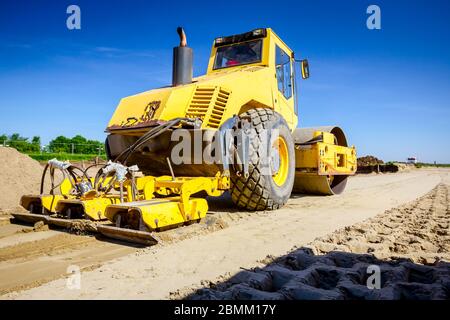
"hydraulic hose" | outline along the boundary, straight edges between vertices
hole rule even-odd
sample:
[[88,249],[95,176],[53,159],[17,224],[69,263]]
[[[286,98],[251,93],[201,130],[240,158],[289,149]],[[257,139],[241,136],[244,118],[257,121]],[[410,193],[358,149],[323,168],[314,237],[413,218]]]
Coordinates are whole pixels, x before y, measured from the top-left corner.
[[119,154],[114,160],[114,162],[120,161],[122,164],[126,165],[128,159],[135,151],[149,140],[157,137],[168,130],[172,127],[177,125],[183,121],[188,121],[192,119],[186,118],[175,118],[150,130],[142,136],[134,143]]

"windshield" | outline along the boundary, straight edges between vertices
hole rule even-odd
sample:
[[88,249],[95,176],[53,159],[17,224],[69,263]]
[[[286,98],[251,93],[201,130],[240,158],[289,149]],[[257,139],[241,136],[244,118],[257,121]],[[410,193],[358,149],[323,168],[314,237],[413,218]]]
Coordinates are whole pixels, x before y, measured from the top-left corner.
[[231,45],[218,48],[216,54],[214,66],[214,69],[217,69],[253,63],[260,62],[261,60],[262,39],[252,41]]

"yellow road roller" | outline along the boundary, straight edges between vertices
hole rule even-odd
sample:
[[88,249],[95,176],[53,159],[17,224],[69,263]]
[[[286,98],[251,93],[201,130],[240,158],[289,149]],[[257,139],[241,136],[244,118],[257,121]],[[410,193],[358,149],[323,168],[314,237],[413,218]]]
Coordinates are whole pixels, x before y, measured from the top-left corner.
[[206,74],[193,79],[193,50],[188,46],[184,29],[177,28],[181,43],[173,49],[173,63],[172,84],[123,98],[117,107],[106,129],[107,137],[105,145],[109,162],[99,169],[95,177],[88,177],[85,170],[76,177],[71,172],[74,166],[54,161],[48,165],[66,170],[58,195],[41,193],[37,196],[23,196],[22,205],[32,213],[17,214],[16,218],[29,221],[39,220],[51,223],[53,215],[57,221],[85,218],[98,222],[95,230],[110,237],[149,244],[155,242],[154,232],[198,221],[204,217],[208,210],[206,196],[219,196],[229,191],[233,204],[243,210],[271,210],[281,208],[288,200],[292,192],[325,195],[333,195],[343,192],[348,177],[356,172],[356,151],[354,146],[349,146],[343,130],[337,126],[324,126],[312,128],[298,128],[297,79],[310,77],[307,59],[296,59],[293,51],[269,28],[262,28],[236,35],[219,37],[214,40]]

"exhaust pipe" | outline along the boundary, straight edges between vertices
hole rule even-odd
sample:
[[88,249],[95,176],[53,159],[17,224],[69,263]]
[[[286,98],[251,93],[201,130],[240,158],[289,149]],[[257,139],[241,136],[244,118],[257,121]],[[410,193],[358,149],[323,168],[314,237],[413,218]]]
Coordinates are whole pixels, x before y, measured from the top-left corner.
[[177,32],[180,38],[180,43],[178,47],[173,47],[173,64],[172,85],[175,86],[192,83],[193,65],[193,52],[192,48],[187,47],[187,42],[185,33],[182,27],[178,27]]

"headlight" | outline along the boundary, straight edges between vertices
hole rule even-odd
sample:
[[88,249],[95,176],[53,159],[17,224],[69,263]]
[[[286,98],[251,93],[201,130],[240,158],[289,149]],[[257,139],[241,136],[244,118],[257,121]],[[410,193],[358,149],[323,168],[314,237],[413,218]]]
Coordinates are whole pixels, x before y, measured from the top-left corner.
[[255,29],[257,30],[253,30],[252,34],[254,35],[252,36],[258,36],[263,35],[264,31],[264,29]]

